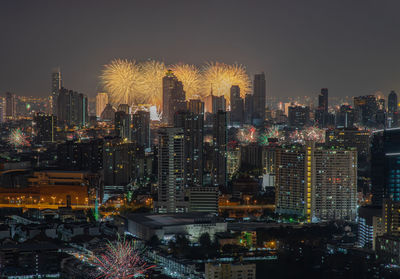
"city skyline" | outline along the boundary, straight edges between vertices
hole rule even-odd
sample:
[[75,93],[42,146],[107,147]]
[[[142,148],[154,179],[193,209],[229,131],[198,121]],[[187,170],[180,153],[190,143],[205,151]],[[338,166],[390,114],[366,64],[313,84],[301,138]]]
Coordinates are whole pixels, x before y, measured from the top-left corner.
[[[115,58],[143,60],[152,59],[161,60],[168,64],[181,62],[199,65],[209,61],[217,61],[229,64],[237,63],[246,66],[250,77],[263,70],[266,74],[268,96],[300,96],[317,94],[320,88],[329,87],[332,96],[354,96],[370,94],[381,91],[386,95],[392,90],[399,91],[400,83],[395,79],[400,73],[400,67],[396,65],[397,49],[400,43],[396,35],[400,22],[395,13],[399,4],[392,1],[359,3],[312,1],[306,4],[290,1],[290,5],[268,1],[257,1],[252,5],[232,0],[229,5],[222,3],[204,2],[198,3],[160,2],[147,3],[119,1],[109,5],[101,1],[86,1],[74,7],[65,1],[43,1],[37,2],[19,1],[1,4],[0,17],[4,42],[1,47],[0,59],[6,67],[0,67],[0,92],[10,91],[18,95],[47,96],[51,90],[48,80],[53,68],[61,67],[66,87],[74,88],[93,98],[99,89],[99,77],[103,66]],[[22,75],[27,82],[19,82]],[[377,22],[370,18],[381,18]]]

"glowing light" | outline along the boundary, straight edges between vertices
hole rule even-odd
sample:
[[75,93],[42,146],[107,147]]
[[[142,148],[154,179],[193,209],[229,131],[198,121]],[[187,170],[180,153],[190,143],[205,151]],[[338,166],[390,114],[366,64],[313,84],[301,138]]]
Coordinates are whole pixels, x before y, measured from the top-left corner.
[[239,129],[236,136],[240,143],[249,143],[256,142],[258,133],[254,126],[246,126],[246,127]]
[[260,144],[265,145],[269,145],[270,141],[270,139],[275,139],[278,141],[282,141],[284,140],[284,136],[282,132],[280,132],[276,127],[272,127],[270,128],[260,135],[259,140]]
[[141,100],[141,104],[149,104],[159,106],[161,106],[162,102],[162,80],[166,72],[166,68],[165,63],[153,60],[151,60],[139,64],[140,74],[139,78],[138,91],[140,92]]
[[203,95],[209,95],[212,87],[213,94],[217,96],[224,96],[229,103],[230,97],[230,89],[232,85],[238,85],[240,89],[241,96],[244,97],[246,93],[250,92],[251,84],[249,77],[246,72],[245,68],[241,65],[236,64],[232,65],[228,65],[223,63],[215,62],[216,63],[210,62],[204,67],[202,75]]
[[25,135],[20,128],[16,128],[18,129],[13,129],[10,134],[7,142],[15,147],[26,146],[30,146],[30,143]]
[[156,266],[150,265],[145,262],[142,257],[144,250],[138,242],[134,241],[129,241],[124,238],[119,238],[114,245],[110,241],[106,247],[104,253],[96,256],[96,255],[91,259],[91,263],[97,267],[95,276],[96,278],[113,279],[121,278],[121,279],[138,277],[143,276],[146,271]]
[[109,94],[110,98],[110,103],[116,106],[120,104],[126,104],[131,105],[136,102],[143,103],[139,96],[137,88],[139,83],[139,69],[135,61],[130,61],[126,60],[116,59],[109,64],[104,66],[104,69],[100,77],[102,84],[106,90]]
[[186,94],[186,99],[200,98],[206,96],[202,90],[201,92],[201,80],[200,71],[194,65],[184,64],[175,64],[170,67],[175,75],[178,79],[178,80],[182,82],[184,90]]

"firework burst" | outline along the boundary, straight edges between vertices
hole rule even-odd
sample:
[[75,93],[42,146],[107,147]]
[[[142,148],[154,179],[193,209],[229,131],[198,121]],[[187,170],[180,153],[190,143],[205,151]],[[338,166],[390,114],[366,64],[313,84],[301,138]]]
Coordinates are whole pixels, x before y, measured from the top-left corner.
[[270,139],[275,139],[279,141],[283,141],[284,140],[284,136],[276,127],[272,127],[268,129],[265,132],[260,135],[259,140],[260,144],[265,145],[269,145],[270,141]]
[[135,61],[130,61],[126,60],[116,59],[109,64],[104,66],[104,69],[100,78],[103,86],[110,95],[110,102],[116,106],[120,104],[126,104],[131,105],[135,103],[141,102],[142,97],[139,93],[138,88],[140,75],[138,66]]
[[171,66],[171,68],[174,74],[178,79],[178,80],[182,82],[186,95],[186,99],[204,97],[201,90],[201,79],[200,72],[197,67],[193,65],[185,64],[176,64]]
[[240,129],[239,130],[236,135],[239,142],[246,144],[254,142],[256,142],[257,138],[257,131],[254,126],[248,126]]
[[115,279],[123,279],[143,276],[146,270],[153,268],[155,265],[149,265],[142,259],[143,250],[140,244],[135,241],[129,241],[124,238],[119,238],[114,245],[110,241],[106,247],[104,253],[97,256],[93,256],[91,263],[98,268],[94,278]]
[[241,96],[244,97],[246,93],[250,92],[251,84],[249,77],[246,72],[245,68],[241,65],[236,64],[232,65],[228,65],[223,63],[216,62],[214,63],[210,62],[204,67],[202,75],[203,95],[205,96],[209,94],[212,87],[213,94],[219,96],[225,96],[225,98],[229,103],[230,97],[230,89],[232,85],[238,85],[240,89]]
[[13,147],[30,146],[30,143],[25,135],[20,128],[18,128],[12,130],[9,136],[8,141],[9,144],[15,146]]
[[139,64],[140,69],[139,88],[138,88],[141,93],[143,104],[150,104],[155,105],[158,107],[162,104],[162,91],[163,89],[162,84],[162,80],[166,73],[166,68],[165,63],[153,60],[151,60]]

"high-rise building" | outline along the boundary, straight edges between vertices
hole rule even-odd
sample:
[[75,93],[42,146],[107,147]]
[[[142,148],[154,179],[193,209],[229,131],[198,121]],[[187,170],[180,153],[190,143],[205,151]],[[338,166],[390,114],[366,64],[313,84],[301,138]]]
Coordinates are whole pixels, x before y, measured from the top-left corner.
[[256,124],[263,124],[261,123],[265,120],[266,102],[266,82],[265,75],[266,74],[262,73],[261,74],[257,74],[254,76],[254,80],[253,87],[254,85],[253,104],[254,102],[253,109],[254,107],[253,116],[253,123]]
[[351,106],[347,105],[342,105],[336,115],[336,127],[339,128],[353,128],[354,126],[355,118],[355,114],[354,110]]
[[57,118],[60,124],[64,125],[75,126],[85,126],[89,120],[88,113],[88,100],[86,95],[70,90],[64,88],[60,88],[59,94],[57,98],[58,102],[57,109]]
[[320,93],[318,97],[318,108],[322,109],[323,111],[327,113],[328,111],[328,89],[326,88],[322,88]]
[[98,93],[96,96],[96,117],[100,118],[102,113],[104,110],[109,101],[108,100],[108,94],[106,93]]
[[208,279],[228,279],[226,278],[233,279],[256,279],[256,264],[241,264],[243,263],[238,264],[226,263],[219,264],[209,263],[205,263],[205,278]]
[[289,122],[289,126],[299,128],[301,128],[309,124],[309,119],[310,114],[309,107],[303,106],[290,106],[289,109],[288,118]]
[[391,91],[388,97],[388,128],[393,128],[398,126],[398,99],[397,95],[395,91]]
[[295,214],[305,216],[308,222],[323,220],[347,220],[354,221],[357,214],[357,156],[355,150],[320,147],[315,147],[313,143],[310,143],[305,146],[294,146],[287,148],[280,148],[276,150],[275,174],[276,198],[276,210],[278,213]]
[[116,111],[111,104],[107,104],[102,113],[101,114],[100,119],[103,121],[109,121],[113,122],[115,119],[115,115]]
[[210,95],[206,97],[204,102],[205,104],[205,113],[214,114],[218,112],[219,110],[226,111],[226,100],[224,96],[219,96],[219,97],[212,94],[212,91]]
[[145,148],[143,149],[147,149],[151,147],[150,140],[150,112],[141,110],[140,110],[133,114],[133,131],[132,129],[133,135],[133,139],[139,147],[140,146]]
[[227,115],[225,111],[221,110],[214,114],[213,129],[213,152],[212,175],[212,184],[216,186],[226,186],[227,182],[227,143],[228,139],[227,132]]
[[126,114],[129,114],[129,105],[127,104],[119,104],[118,107],[117,111],[122,111]]
[[189,192],[190,210],[192,212],[201,212],[218,213],[218,200],[219,194],[218,187],[212,186],[195,186],[189,188]]
[[17,102],[15,94],[9,93],[11,92],[6,92],[5,97],[5,114],[4,112],[5,120],[7,121],[11,121],[16,119],[16,106]]
[[239,86],[235,85],[234,84],[231,88],[230,94],[231,114],[231,124],[242,125],[244,122],[244,102],[243,98],[241,98],[240,94],[240,90]]
[[187,111],[180,111],[175,114],[174,127],[178,128],[182,128],[184,133],[184,154],[185,176],[185,186],[203,186],[203,149],[204,127],[204,118],[203,114],[197,114]]
[[254,110],[253,95],[249,93],[250,94],[246,94],[244,104],[244,120],[246,124],[252,124],[252,119]]
[[125,111],[117,111],[115,114],[115,118],[114,122],[115,132],[116,136],[122,139],[131,141],[130,140],[132,139],[131,126],[131,115],[126,113]]
[[354,97],[354,107],[356,115],[357,122],[365,126],[372,127],[376,126],[376,115],[379,109],[378,100],[377,102],[376,96],[372,95],[366,95],[368,96],[364,96]]
[[184,170],[184,133],[182,128],[162,127],[164,128],[159,129],[158,136],[158,199],[155,203],[154,210],[159,213],[179,213],[188,211],[189,203],[186,201],[184,181],[185,177]]
[[188,103],[188,111],[193,113],[196,114],[203,115],[203,119],[204,117],[205,107],[204,102],[203,102],[199,99],[190,99]]
[[58,99],[59,91],[61,90],[62,86],[62,78],[60,69],[59,68],[55,70],[54,70],[51,75],[51,87],[50,106],[50,113],[54,115],[58,115],[58,110],[57,112],[58,104]]
[[39,112],[35,114],[34,119],[35,141],[36,143],[49,142],[54,142],[55,140],[56,122],[56,116],[55,116],[51,114],[47,114],[42,112]]
[[394,128],[392,129],[380,130],[373,133],[371,145],[371,165],[372,201],[373,205],[382,206],[384,199],[390,199],[396,202],[400,201],[400,128]]
[[163,122],[167,124],[172,125],[174,120],[174,114],[178,111],[186,109],[186,104],[185,99],[186,97],[183,88],[182,82],[180,82],[170,69],[163,78],[163,105],[162,118]]

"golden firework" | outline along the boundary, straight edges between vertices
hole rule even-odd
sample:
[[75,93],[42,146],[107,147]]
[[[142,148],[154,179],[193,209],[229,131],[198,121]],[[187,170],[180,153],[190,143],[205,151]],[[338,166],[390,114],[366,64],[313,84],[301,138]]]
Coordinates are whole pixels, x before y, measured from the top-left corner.
[[178,80],[182,82],[184,90],[186,94],[186,98],[187,100],[195,98],[201,98],[205,96],[201,90],[201,78],[199,69],[196,66],[187,64],[175,64],[170,67],[175,75],[178,79]]
[[139,85],[138,89],[141,93],[143,100],[143,104],[150,104],[160,106],[162,102],[162,92],[163,88],[162,84],[162,80],[166,73],[165,63],[153,60],[150,60],[139,64],[140,72]]

